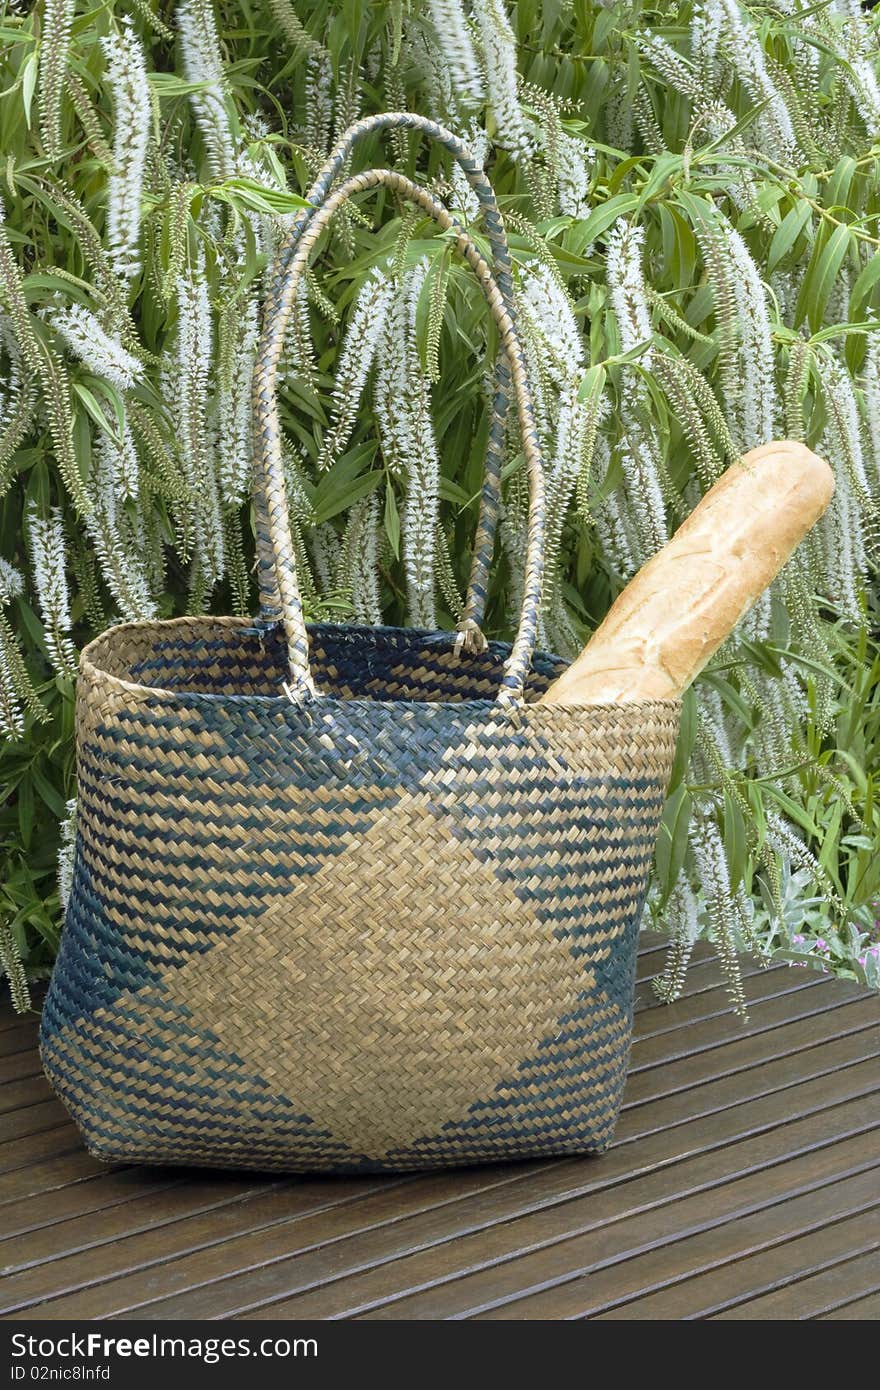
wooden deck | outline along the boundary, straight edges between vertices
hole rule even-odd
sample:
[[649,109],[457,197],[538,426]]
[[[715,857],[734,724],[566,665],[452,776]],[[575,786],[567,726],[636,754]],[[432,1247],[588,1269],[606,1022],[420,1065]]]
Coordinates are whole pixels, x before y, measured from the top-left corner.
[[554,1161],[391,1179],[277,1180],[102,1165],[88,1156],[39,1071],[35,1018],[16,1019],[7,1001],[0,1005],[0,1299],[5,1319],[171,1318],[310,1319],[876,1319],[880,1314],[880,997],[804,969],[747,967],[748,1023],[731,1015],[715,958],[703,947],[688,977],[686,997],[670,1009],[656,1005],[648,980],[664,958],[657,941],[648,939],[640,959],[637,1029],[625,1107],[614,1148],[600,1159]]

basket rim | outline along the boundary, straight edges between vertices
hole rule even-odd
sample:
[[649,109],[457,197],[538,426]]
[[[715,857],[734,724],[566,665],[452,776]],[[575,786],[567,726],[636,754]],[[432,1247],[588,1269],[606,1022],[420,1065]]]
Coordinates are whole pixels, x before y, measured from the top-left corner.
[[[252,704],[262,707],[299,707],[299,703],[282,685],[277,694],[268,695],[202,691],[186,691],[127,679],[112,672],[100,661],[101,649],[112,645],[117,638],[139,633],[211,628],[258,633],[276,627],[278,622],[247,616],[203,614],[115,623],[91,640],[81,651],[78,678],[115,688],[121,693],[169,700],[190,707]],[[502,723],[518,715],[561,718],[569,711],[582,721],[589,713],[633,717],[652,711],[678,716],[682,705],[681,698],[663,697],[618,702],[500,705],[495,696],[461,700],[386,700],[363,697],[346,697],[320,692],[312,703],[316,707],[382,707],[390,710],[451,708],[479,712],[494,710]],[[344,642],[347,637],[378,646],[402,647],[414,639],[441,647],[455,645],[456,631],[316,622],[307,624],[310,631],[329,631]],[[490,640],[489,647],[500,654],[510,651],[510,643]],[[535,659],[565,660],[551,653],[536,650]]]

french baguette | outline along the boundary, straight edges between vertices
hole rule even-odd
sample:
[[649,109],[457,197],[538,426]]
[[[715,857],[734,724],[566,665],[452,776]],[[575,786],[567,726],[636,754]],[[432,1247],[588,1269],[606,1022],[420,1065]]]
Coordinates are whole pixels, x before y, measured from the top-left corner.
[[784,565],[801,540],[826,509],[835,489],[830,466],[801,443],[781,440],[753,450],[727,469],[663,548],[647,562],[620,595],[580,655],[543,696],[540,703],[591,704],[680,697],[720,645]]

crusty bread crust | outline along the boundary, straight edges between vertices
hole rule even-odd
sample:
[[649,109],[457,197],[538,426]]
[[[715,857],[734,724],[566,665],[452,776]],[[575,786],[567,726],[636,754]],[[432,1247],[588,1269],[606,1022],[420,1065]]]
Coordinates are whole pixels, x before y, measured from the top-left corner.
[[757,448],[729,467],[663,548],[641,570],[621,594],[579,657],[542,697],[541,703],[592,704],[680,696],[791,556],[797,545],[825,510],[835,490],[830,466],[800,442],[783,440]]

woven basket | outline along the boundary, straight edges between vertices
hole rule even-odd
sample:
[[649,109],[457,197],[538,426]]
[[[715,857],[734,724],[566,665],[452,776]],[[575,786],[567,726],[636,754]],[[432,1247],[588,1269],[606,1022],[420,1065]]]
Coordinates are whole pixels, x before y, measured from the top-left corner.
[[[542,470],[512,306],[506,245],[490,188],[476,162],[450,133],[409,114],[363,121],[343,139],[313,189],[291,237],[268,307],[255,378],[260,475],[257,493],[263,614],[261,620],[204,617],[115,626],[82,653],[77,712],[79,807],[74,884],[42,1023],[43,1065],[92,1151],[107,1158],[293,1171],[398,1170],[535,1155],[600,1151],[611,1139],[625,1077],[639,918],[678,727],[678,707],[672,701],[578,709],[532,703],[564,667],[559,658],[533,653],[543,542]],[[485,289],[501,341],[488,472],[466,617],[458,634],[304,624],[292,556],[275,399],[276,369],[289,309],[312,248],[333,210],[351,193],[380,184],[410,198],[450,230]],[[426,129],[458,159],[482,201],[498,282],[468,236],[427,192],[391,171],[371,170],[329,190],[356,137],[386,124]],[[515,400],[532,493],[522,621],[512,646],[482,642],[479,627],[495,526],[507,393]]]

